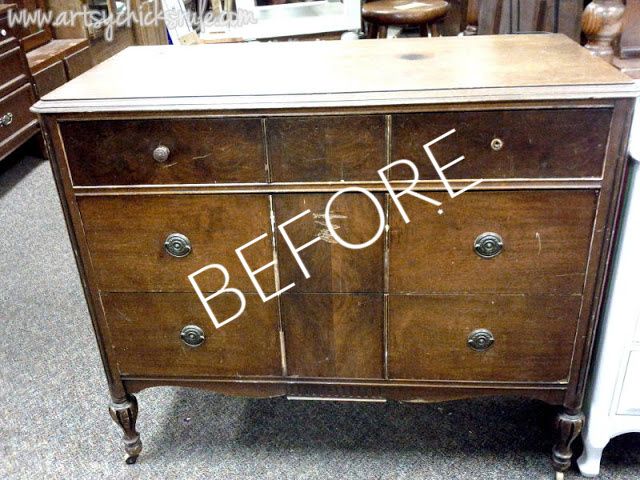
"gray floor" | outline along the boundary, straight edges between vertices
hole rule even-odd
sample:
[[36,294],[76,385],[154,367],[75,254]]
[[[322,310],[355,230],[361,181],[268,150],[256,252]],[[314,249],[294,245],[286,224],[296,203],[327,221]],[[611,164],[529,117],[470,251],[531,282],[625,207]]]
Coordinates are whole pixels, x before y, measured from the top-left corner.
[[[150,389],[139,394],[140,411],[139,426],[145,448],[137,466],[128,466],[123,463],[118,431],[107,414],[107,390],[48,163],[31,158],[21,158],[0,170],[0,415],[0,478],[131,479],[205,478],[210,479],[267,478],[290,479],[431,479],[446,477],[461,479],[553,479],[548,462],[551,408],[540,402],[514,399],[487,399],[418,406],[398,404],[349,404],[236,399],[188,389]],[[601,479],[640,479],[640,435],[632,434],[616,438],[605,451]],[[578,477],[575,468],[569,478]]]

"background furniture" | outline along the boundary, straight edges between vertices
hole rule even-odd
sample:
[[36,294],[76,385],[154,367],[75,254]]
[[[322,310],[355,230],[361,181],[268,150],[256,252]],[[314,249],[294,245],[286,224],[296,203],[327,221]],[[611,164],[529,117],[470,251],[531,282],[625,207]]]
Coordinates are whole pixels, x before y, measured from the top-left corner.
[[377,0],[370,2],[364,3],[362,7],[362,17],[367,27],[367,38],[386,38],[388,26],[407,26],[420,27],[420,36],[427,37],[430,31],[432,36],[439,36],[437,24],[442,23],[450,8],[449,2],[442,0],[424,0],[417,2],[410,0]]
[[618,252],[612,274],[612,280],[602,327],[592,379],[586,404],[587,424],[583,433],[584,451],[578,462],[582,475],[593,476],[599,474],[601,454],[611,438],[624,433],[640,431],[640,300],[638,294],[640,255],[640,188],[640,120],[636,109],[636,121],[632,132],[631,149],[630,186],[627,198],[624,217],[621,226]]
[[[582,399],[624,179],[626,142],[636,89],[628,78],[560,34],[460,38],[402,39],[391,41],[257,43],[189,48],[129,49],[71,84],[65,85],[34,106],[47,130],[53,166],[110,387],[112,417],[123,429],[129,462],[135,462],[142,448],[135,425],[138,408],[134,393],[151,386],[182,385],[237,395],[361,401],[438,401],[485,395],[522,395],[564,407],[556,419],[553,466],[560,473],[571,466],[572,444],[583,426]],[[216,330],[187,277],[211,263],[226,265],[231,286],[242,292],[248,307],[237,319]],[[439,208],[406,194],[401,200],[412,223],[406,224],[376,172],[396,159],[412,159],[421,174],[416,189],[443,203]],[[327,216],[325,206],[332,193],[355,186],[366,187],[387,213],[385,234],[366,249],[347,250],[330,237],[326,217],[350,243],[371,239],[380,220],[369,198],[355,192],[341,195]],[[431,146],[442,166],[459,154],[467,157],[446,170],[456,192],[475,178],[492,179],[451,200],[422,147],[453,129],[457,132]],[[263,269],[257,280],[268,294],[295,283],[294,288],[263,304],[234,250],[256,239],[246,255],[253,269],[276,261],[279,270]],[[300,255],[312,275],[307,278],[271,221],[278,225],[309,209],[287,228],[294,246],[319,239]],[[238,295],[227,292],[209,303],[220,321],[238,312]],[[202,291],[217,292],[223,276],[210,271],[197,280]],[[193,63],[206,67],[185,92],[179,79]],[[405,189],[412,173],[396,166],[390,174],[396,191]],[[226,82],[210,82],[215,70],[231,61],[238,67],[227,72]],[[483,73],[469,80],[469,59],[477,59]],[[157,77],[159,63],[173,66]]]
[[13,29],[8,28],[7,13],[12,6],[6,5],[0,5],[0,161],[36,134],[39,130],[37,119],[29,110],[36,99],[31,76],[26,59]]

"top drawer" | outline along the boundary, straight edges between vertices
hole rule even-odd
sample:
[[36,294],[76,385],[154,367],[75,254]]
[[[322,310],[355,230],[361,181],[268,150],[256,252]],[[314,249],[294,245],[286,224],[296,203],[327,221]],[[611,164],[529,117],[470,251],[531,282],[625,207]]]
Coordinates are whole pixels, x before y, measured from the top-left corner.
[[[612,111],[606,108],[582,108],[578,109],[445,112],[394,115],[392,122],[392,152],[391,160],[408,159],[414,162],[418,168],[421,179],[438,179],[437,175],[422,146],[455,128],[455,132],[430,147],[438,163],[443,166],[464,154],[465,160],[454,165],[444,172],[448,179],[562,178],[601,177]],[[391,178],[402,179],[405,174],[391,171]]]
[[267,174],[261,123],[260,119],[192,119],[156,120],[114,120],[60,123],[61,130],[74,185],[79,186],[244,183],[267,182]]

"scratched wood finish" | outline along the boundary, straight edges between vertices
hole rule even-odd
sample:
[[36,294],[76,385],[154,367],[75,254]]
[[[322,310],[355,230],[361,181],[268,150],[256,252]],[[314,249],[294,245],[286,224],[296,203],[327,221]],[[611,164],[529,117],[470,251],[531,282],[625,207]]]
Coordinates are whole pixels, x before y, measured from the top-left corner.
[[[492,381],[567,382],[581,300],[581,296],[487,295],[449,295],[443,296],[389,295],[389,378],[402,379]],[[495,343],[486,351],[473,351],[467,344],[468,335],[476,329],[489,329],[495,338]]]
[[[411,223],[406,224],[394,207],[390,208],[389,288],[392,293],[514,293],[582,294],[597,196],[594,191],[477,192],[469,191],[442,205],[443,214],[439,215],[434,207],[420,200],[403,196],[401,199]],[[482,258],[474,252],[475,238],[486,232],[495,232],[504,239],[503,251],[497,256],[489,259]],[[446,195],[430,194],[436,200],[446,200]]]
[[337,116],[269,119],[267,123],[268,140],[273,181],[280,182],[307,181],[372,180],[379,179],[377,171],[386,164],[385,117],[381,115],[368,115],[364,116]]
[[[181,293],[102,293],[101,298],[111,333],[120,371],[123,376],[168,376],[226,376],[231,377],[254,376],[282,376],[279,341],[277,305],[273,302],[264,304],[256,294],[246,295],[247,309],[239,319],[219,329],[215,328],[199,301],[193,294]],[[190,347],[183,343],[180,337],[182,327],[195,324],[205,332],[205,342],[197,347]],[[233,295],[225,295],[216,300],[216,311],[222,316],[232,315],[239,307],[239,300]]]
[[[274,195],[274,206],[276,223],[280,224],[308,209],[312,212],[285,228],[295,246],[299,247],[316,238],[322,239],[299,253],[303,263],[309,272],[310,278],[305,278],[301,269],[280,235],[278,243],[278,257],[281,288],[295,282],[294,292],[314,292],[318,293],[333,292],[382,292],[384,285],[384,243],[382,235],[376,243],[366,248],[357,250],[348,249],[338,243],[328,229],[325,214],[325,207],[331,196],[330,194],[306,194],[302,195]],[[380,222],[376,208],[370,199],[361,194],[351,194],[347,193],[340,196],[333,202],[330,215],[336,234],[345,241],[356,244],[366,242],[376,235]],[[384,196],[378,193],[376,197],[380,205],[384,206]]]
[[[192,49],[176,49],[172,47],[136,47],[130,48],[47,96],[36,108],[40,111],[104,111],[175,110],[186,104],[196,110],[211,110],[230,102],[240,109],[253,109],[265,104],[277,109],[311,103],[316,107],[331,106],[339,108],[354,103],[364,106],[384,103],[403,104],[410,98],[419,98],[421,104],[431,104],[446,96],[456,103],[492,98],[496,100],[532,100],[546,92],[546,98],[567,98],[568,94],[591,99],[601,88],[606,98],[634,88],[631,80],[611,66],[592,58],[583,48],[563,35],[543,35],[407,38],[386,42],[367,40],[346,43],[341,41],[264,43],[205,45]],[[199,74],[184,88],[184,73],[200,64]],[[220,65],[233,65],[223,81],[212,81],[219,73]],[[158,78],[158,65],[172,65],[164,70],[162,78]],[[256,72],[260,72],[260,81],[255,80]]]
[[[524,395],[564,406],[558,430],[566,430],[565,416],[579,416],[607,278],[625,176],[625,155],[635,92],[631,81],[561,36],[543,35],[335,43],[315,41],[313,45],[244,45],[184,50],[130,50],[52,93],[37,105],[53,157],[52,163],[114,403],[122,403],[142,388],[165,385],[195,386],[229,394],[262,396],[285,395],[380,400],[435,401],[493,394]],[[384,266],[380,277],[374,268],[364,275],[346,274],[352,262],[323,241],[316,253],[311,246],[304,261],[332,279],[297,293],[289,292],[210,335],[235,326],[251,339],[255,320],[273,309],[281,356],[268,354],[269,369],[261,370],[263,349],[250,341],[246,351],[239,343],[230,358],[233,371],[205,370],[204,362],[192,368],[189,358],[176,367],[154,349],[159,345],[171,352],[182,321],[199,322],[204,311],[186,282],[179,265],[229,262],[232,286],[254,291],[234,255],[236,231],[249,241],[294,210],[307,202],[318,212],[317,197],[370,177],[375,163],[355,163],[355,151],[386,145],[381,161],[395,160],[386,141],[397,141],[397,119],[406,115],[460,112],[460,120],[470,111],[486,113],[487,123],[510,117],[518,127],[475,123],[477,132],[502,131],[504,157],[482,157],[486,171],[505,176],[443,204],[442,212],[407,195],[401,198],[412,220],[404,225],[394,204],[386,199],[390,228],[381,241],[385,249],[374,258]],[[264,154],[265,180],[258,184],[221,185],[202,182],[192,171],[177,185],[170,174],[155,184],[115,183],[73,186],[66,145],[70,139],[63,127],[70,122],[171,122],[178,119],[257,120],[263,124],[255,136]],[[206,72],[190,84],[187,94],[173,76],[184,62],[218,66],[230,58],[237,67],[225,82],[211,82]],[[181,262],[164,261],[161,243],[168,229],[193,227],[193,253]],[[565,139],[580,155],[562,146],[551,149],[542,131],[556,136],[557,119],[575,110],[577,126],[589,118],[599,127],[586,126],[588,141],[574,128]],[[505,251],[491,261],[478,258],[472,248],[476,235],[491,230],[504,236]],[[163,321],[166,336],[148,344],[114,309],[125,306],[126,319],[137,318],[144,329],[155,329],[156,316],[167,315],[174,303],[176,315]],[[385,119],[384,131],[349,149],[349,129],[370,118]],[[471,328],[491,328],[497,343],[483,355],[470,350],[466,342]],[[275,259],[272,238],[246,252],[255,268]],[[557,111],[531,126],[500,112]],[[297,242],[323,234],[311,216],[311,224],[291,228]],[[317,160],[344,151],[351,161],[337,170]],[[281,275],[299,276],[277,236],[275,252],[288,267]],[[286,121],[300,138],[271,137],[274,125]],[[211,303],[220,317],[236,308],[228,295]],[[345,217],[341,232],[364,236],[366,229]],[[445,200],[439,181],[419,186],[434,195]],[[169,62],[173,68],[159,81],[153,66]],[[420,146],[426,122],[407,139]],[[212,290],[220,287],[220,276],[201,282]],[[382,277],[383,292],[357,292],[365,284],[378,291]],[[566,437],[554,446],[571,454]],[[264,73],[259,83],[251,80],[256,69]],[[346,118],[354,120],[337,128],[332,122]],[[147,363],[154,356],[171,367]],[[278,158],[279,141],[290,145]],[[538,154],[521,142],[530,138]],[[315,172],[304,171],[308,162],[315,162]],[[380,183],[365,185],[382,192]],[[555,469],[565,470],[556,457]],[[140,290],[117,294],[116,289]],[[272,278],[276,269],[264,271]]]
[[[84,225],[90,257],[96,272],[98,288],[104,291],[172,291],[195,292],[187,277],[206,265],[221,264],[227,268],[231,279],[230,286],[246,291],[256,292],[235,253],[235,249],[263,234],[270,232],[269,199],[264,195],[244,195],[231,197],[193,196],[108,197],[79,199],[79,207]],[[270,238],[251,246],[243,254],[255,269],[274,260]],[[192,252],[184,258],[176,258],[168,254],[164,247],[165,238],[174,232],[187,236],[192,246]],[[203,291],[215,292],[223,286],[223,275],[214,269],[197,277],[198,283]],[[274,289],[274,270],[267,270],[257,276],[266,292]]]
[[[262,138],[262,127],[259,119],[243,119],[227,121],[216,119],[144,120],[78,122],[68,122],[61,125],[73,181],[75,185],[108,185],[222,183],[247,182],[263,182],[267,180],[266,163]],[[160,144],[170,148],[169,159],[163,163],[155,162],[153,152]]]
[[[438,178],[432,164],[422,146],[455,128],[456,132],[434,144],[430,147],[439,164],[443,166],[464,154],[465,160],[446,170],[446,177],[472,179],[594,177],[601,177],[608,131],[612,113],[611,109],[564,109],[553,110],[543,110],[456,112],[398,115],[393,116],[391,160],[409,159],[415,163],[423,179]],[[492,149],[492,142],[495,138],[503,143],[499,150]],[[390,178],[403,179],[399,174]]]
[[281,300],[281,311],[285,334],[288,376],[295,377],[368,378],[384,378],[383,366],[384,347],[383,332],[383,295],[283,294]]

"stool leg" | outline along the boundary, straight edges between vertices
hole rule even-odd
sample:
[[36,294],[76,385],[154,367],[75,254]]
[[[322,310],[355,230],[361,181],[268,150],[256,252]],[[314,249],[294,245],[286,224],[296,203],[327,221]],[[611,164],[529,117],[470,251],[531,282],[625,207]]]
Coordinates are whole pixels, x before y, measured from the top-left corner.
[[378,25],[376,24],[371,23],[367,23],[367,38],[372,39],[373,39],[377,38],[378,34]]
[[435,22],[434,22],[430,24],[431,30],[431,35],[432,37],[436,37],[440,36],[438,29],[437,23]]
[[425,24],[420,25],[419,30],[420,36],[423,37],[428,37],[429,35],[429,24],[427,23],[423,23]]
[[384,39],[387,38],[387,26],[385,25],[380,25],[378,30],[379,30],[378,34],[378,38]]

